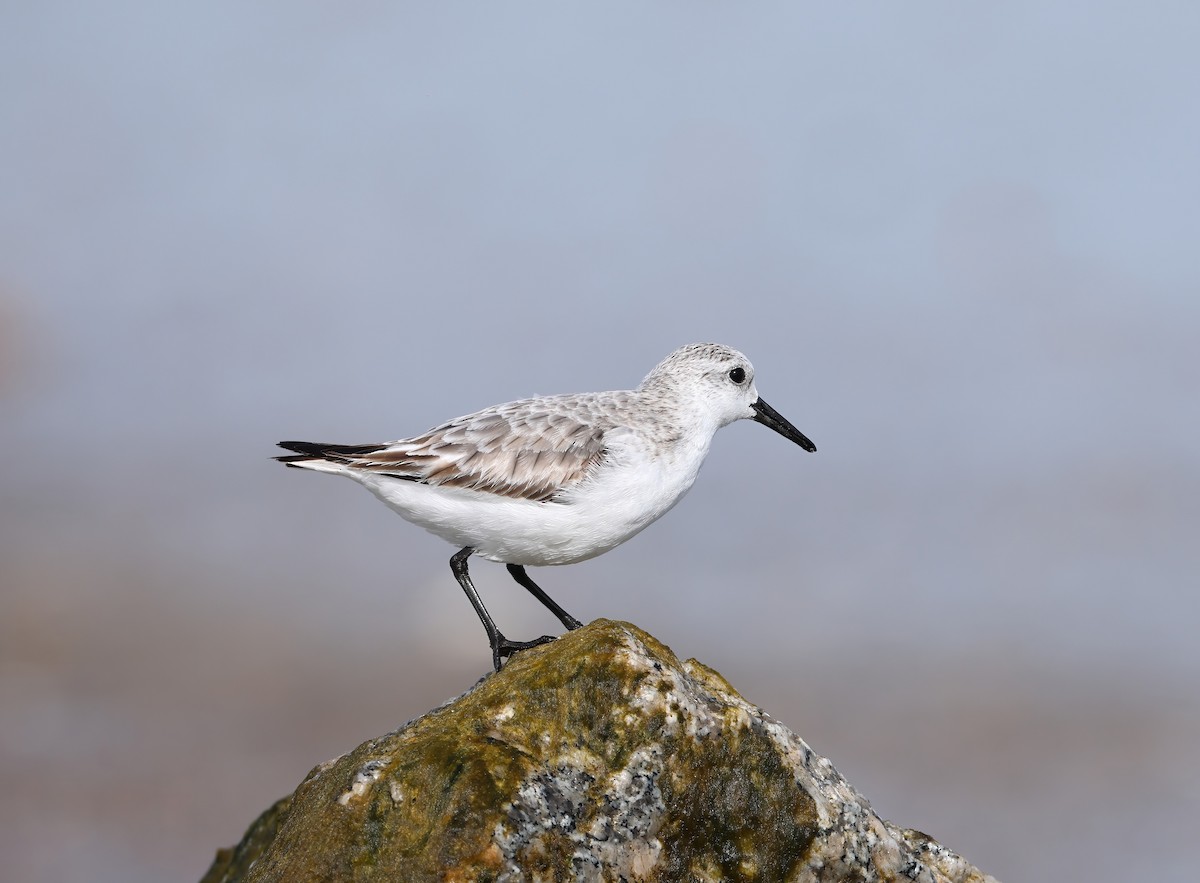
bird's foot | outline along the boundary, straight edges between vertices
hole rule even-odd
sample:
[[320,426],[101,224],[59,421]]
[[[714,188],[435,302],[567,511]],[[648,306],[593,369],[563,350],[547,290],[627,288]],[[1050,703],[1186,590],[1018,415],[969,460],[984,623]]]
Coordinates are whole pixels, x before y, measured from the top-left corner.
[[499,671],[502,665],[502,658],[511,656],[517,652],[539,646],[556,640],[556,636],[544,635],[530,641],[513,641],[506,638],[498,632],[492,646],[494,670]]

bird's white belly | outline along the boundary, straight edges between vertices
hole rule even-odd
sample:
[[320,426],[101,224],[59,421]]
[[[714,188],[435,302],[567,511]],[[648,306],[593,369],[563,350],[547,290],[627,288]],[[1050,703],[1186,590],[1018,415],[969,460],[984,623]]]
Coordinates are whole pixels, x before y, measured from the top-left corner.
[[493,561],[532,566],[571,564],[597,556],[628,540],[672,508],[692,485],[703,459],[703,451],[694,463],[648,461],[639,451],[626,451],[619,461],[605,466],[559,501],[539,502],[456,488],[432,486],[370,473],[352,475],[403,517],[460,548],[472,547],[477,555]]

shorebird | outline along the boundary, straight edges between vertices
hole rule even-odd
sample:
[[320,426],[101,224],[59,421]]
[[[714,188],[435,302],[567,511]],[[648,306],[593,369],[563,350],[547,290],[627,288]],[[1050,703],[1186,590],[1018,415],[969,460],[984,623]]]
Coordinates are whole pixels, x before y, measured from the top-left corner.
[[448,421],[420,435],[380,444],[348,445],[287,441],[278,444],[293,453],[275,458],[289,466],[344,476],[359,482],[407,520],[448,541],[460,550],[449,559],[452,571],[486,629],[496,671],[511,654],[555,639],[547,634],[530,641],[511,641],[499,631],[472,582],[466,563],[472,554],[506,565],[513,578],[549,609],[569,631],[583,625],[554,601],[527,575],[525,567],[572,564],[600,555],[625,542],[670,510],[692,486],[718,429],[742,418],[760,422],[811,453],[816,445],[758,396],[752,364],[742,353],[723,345],[701,342],[672,351],[632,390],[534,397],[494,406]]

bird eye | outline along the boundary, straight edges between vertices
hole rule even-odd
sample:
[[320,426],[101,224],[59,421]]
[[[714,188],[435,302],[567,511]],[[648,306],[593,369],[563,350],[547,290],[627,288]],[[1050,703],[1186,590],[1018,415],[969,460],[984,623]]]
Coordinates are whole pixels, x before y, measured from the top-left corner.
[[728,376],[735,384],[740,384],[744,382],[746,378],[745,370],[741,367],[737,367],[732,369],[731,369]]

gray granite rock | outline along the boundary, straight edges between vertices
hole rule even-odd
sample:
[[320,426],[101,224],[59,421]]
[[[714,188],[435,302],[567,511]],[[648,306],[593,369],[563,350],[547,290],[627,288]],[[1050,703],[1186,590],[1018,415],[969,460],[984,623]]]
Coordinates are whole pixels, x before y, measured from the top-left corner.
[[926,835],[884,822],[832,766],[786,727],[740,697],[720,675],[692,659],[681,663],[665,646],[632,625],[601,620],[540,648],[524,652],[449,704],[313,770],[298,788],[255,821],[238,847],[221,851],[203,881],[568,881],[778,881],[891,880],[974,883],[993,880]]

